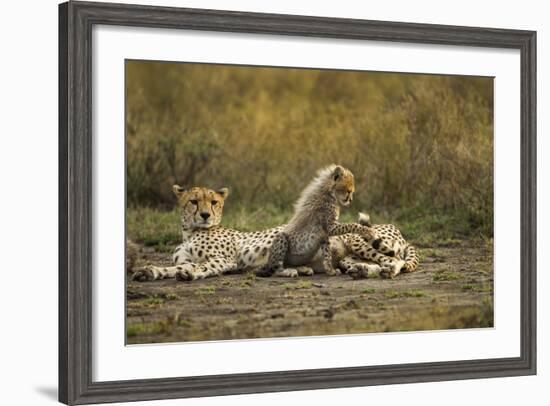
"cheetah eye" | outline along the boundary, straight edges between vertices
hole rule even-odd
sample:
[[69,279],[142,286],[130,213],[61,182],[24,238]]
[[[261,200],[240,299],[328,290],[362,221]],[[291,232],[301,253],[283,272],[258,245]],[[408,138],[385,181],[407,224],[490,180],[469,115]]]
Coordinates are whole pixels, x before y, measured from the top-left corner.
[[211,202],[212,207],[213,206],[215,206],[218,202],[219,201],[213,200]]
[[190,200],[190,203],[194,205],[198,205],[198,201],[196,200]]

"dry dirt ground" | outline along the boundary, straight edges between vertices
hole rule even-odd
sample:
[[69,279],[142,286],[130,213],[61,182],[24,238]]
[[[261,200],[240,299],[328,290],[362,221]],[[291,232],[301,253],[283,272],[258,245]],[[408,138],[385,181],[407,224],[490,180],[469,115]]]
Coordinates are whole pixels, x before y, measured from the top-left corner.
[[[463,241],[446,247],[420,248],[421,265],[416,273],[401,275],[391,281],[377,278],[354,280],[345,275],[334,277],[319,275],[289,279],[285,278],[257,278],[252,274],[229,275],[192,282],[179,282],[172,280],[138,283],[127,278],[127,344],[165,342],[238,339],[246,338],[296,336],[486,327],[493,327],[493,267],[491,244]],[[170,255],[141,247],[136,267],[146,263],[169,264]]]

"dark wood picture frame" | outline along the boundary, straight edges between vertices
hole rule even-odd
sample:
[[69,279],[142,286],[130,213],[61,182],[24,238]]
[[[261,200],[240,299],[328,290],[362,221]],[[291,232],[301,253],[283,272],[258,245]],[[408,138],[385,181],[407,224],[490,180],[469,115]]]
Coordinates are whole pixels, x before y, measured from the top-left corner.
[[[511,30],[282,15],[99,3],[70,2],[59,5],[59,401],[68,404],[78,404],[224,395],[449,380],[527,375],[536,374],[536,32]],[[508,358],[359,367],[321,369],[141,380],[94,382],[92,378],[92,178],[92,101],[91,97],[92,27],[96,24],[299,36],[518,49],[521,55],[521,351],[518,358]]]

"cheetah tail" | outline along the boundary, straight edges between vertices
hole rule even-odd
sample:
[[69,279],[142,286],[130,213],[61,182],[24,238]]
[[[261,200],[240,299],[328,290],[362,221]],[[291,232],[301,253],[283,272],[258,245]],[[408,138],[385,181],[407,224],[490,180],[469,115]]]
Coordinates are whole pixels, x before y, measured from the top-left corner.
[[419,262],[419,257],[416,250],[414,246],[410,245],[409,245],[405,248],[404,253],[404,258],[405,264],[402,270],[402,272],[407,272],[405,273],[414,272],[418,268]]
[[368,214],[360,212],[358,216],[358,223],[364,226],[371,227],[372,225],[370,217]]

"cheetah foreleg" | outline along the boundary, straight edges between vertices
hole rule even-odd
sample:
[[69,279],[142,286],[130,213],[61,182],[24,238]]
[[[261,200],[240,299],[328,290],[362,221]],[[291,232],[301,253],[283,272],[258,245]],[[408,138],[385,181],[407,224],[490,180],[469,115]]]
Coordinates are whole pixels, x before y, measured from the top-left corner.
[[[366,261],[374,263],[379,265],[381,269],[380,272],[380,276],[384,278],[393,278],[399,274],[405,265],[405,261],[401,260],[400,258],[390,257],[383,254],[369,244],[365,243],[360,236],[354,235],[349,237],[350,240],[349,244],[349,248],[353,257],[363,262]],[[348,258],[347,265],[353,264]],[[358,275],[363,271],[358,271],[354,274]],[[348,274],[353,275],[348,270]]]
[[195,264],[189,263],[185,263],[174,266],[162,267],[151,265],[147,265],[142,269],[138,270],[133,274],[131,280],[141,282],[158,280],[165,279],[175,278],[177,273],[178,272],[184,269],[191,269],[195,267]]
[[298,266],[300,267],[290,268],[286,268],[282,270],[277,271],[272,275],[279,277],[287,277],[308,276],[312,276],[314,273],[313,269],[307,266]]
[[280,277],[293,278],[298,276],[298,270],[295,268],[287,268],[273,272],[273,276]]
[[180,281],[190,281],[198,279],[203,279],[220,275],[237,269],[237,262],[223,257],[215,257],[209,259],[206,261],[201,263],[194,267],[185,267],[182,269],[178,269],[175,275],[176,279]]
[[346,274],[355,279],[362,279],[371,278],[379,275],[381,271],[380,265],[372,263],[368,263],[361,259],[353,256],[348,256],[343,259],[339,262],[338,266],[345,271]]

